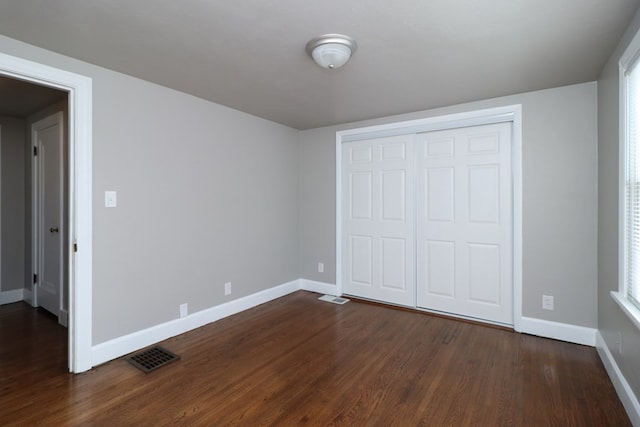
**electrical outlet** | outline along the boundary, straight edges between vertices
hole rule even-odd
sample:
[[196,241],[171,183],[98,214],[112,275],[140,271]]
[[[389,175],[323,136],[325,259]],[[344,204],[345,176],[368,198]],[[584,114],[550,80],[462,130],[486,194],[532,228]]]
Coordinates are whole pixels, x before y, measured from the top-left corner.
[[552,296],[546,295],[542,295],[542,308],[546,310],[554,310],[554,297]]
[[183,318],[187,316],[188,314],[188,303],[184,303],[179,306],[180,314],[180,318]]
[[230,295],[232,293],[231,282],[226,282],[224,286],[224,291],[225,295]]
[[618,331],[616,341],[615,345],[616,344],[619,355],[622,355],[623,353],[623,340],[622,333]]
[[324,263],[320,262],[318,262],[317,268],[319,273],[323,273],[324,271]]

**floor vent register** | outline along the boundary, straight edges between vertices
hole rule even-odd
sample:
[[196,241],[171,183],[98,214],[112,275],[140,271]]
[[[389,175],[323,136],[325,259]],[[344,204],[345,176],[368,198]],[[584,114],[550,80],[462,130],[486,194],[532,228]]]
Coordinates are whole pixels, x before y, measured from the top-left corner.
[[329,295],[324,295],[320,297],[317,299],[324,301],[336,304],[342,305],[346,303],[351,300],[345,298]]
[[181,358],[179,356],[161,347],[157,346],[138,353],[126,358],[127,361],[137,368],[146,373],[148,373]]

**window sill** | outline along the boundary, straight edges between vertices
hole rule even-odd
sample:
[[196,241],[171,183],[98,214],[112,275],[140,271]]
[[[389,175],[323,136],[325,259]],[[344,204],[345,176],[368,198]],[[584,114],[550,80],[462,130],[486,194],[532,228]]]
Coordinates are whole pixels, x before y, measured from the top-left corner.
[[640,310],[632,304],[626,300],[624,294],[617,292],[611,292],[611,295],[615,302],[620,306],[622,310],[630,319],[635,326],[640,330]]

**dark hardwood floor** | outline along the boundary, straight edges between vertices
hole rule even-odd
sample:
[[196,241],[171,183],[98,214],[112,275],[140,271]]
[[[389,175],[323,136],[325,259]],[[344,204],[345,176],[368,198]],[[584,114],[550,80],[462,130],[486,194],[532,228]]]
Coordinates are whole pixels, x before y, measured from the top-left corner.
[[621,426],[631,425],[594,349],[473,324],[354,301],[341,306],[316,300],[318,295],[301,291],[161,343],[165,348],[180,355],[181,359],[146,375],[121,358],[79,375],[66,373],[66,332],[53,318],[20,302],[0,307],[0,425],[111,426],[207,425],[416,426]]

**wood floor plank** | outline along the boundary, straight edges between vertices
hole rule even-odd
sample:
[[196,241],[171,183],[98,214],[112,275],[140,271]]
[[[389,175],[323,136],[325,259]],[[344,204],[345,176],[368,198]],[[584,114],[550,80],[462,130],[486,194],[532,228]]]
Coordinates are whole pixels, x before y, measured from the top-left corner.
[[121,358],[80,375],[66,373],[66,332],[53,318],[20,302],[0,307],[0,426],[40,425],[145,426],[171,425],[208,426],[312,425],[317,426],[622,426],[631,425],[594,349],[430,315],[353,301],[341,306],[319,301],[316,294],[301,291],[163,342],[162,346],[181,356],[179,360],[146,375]]

